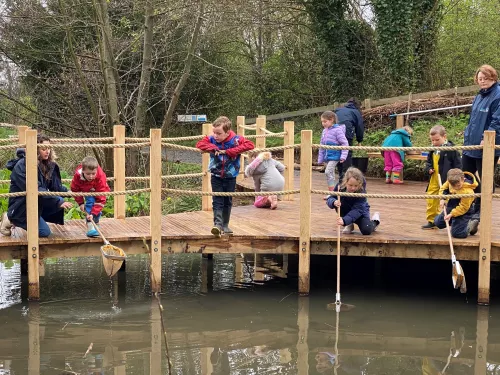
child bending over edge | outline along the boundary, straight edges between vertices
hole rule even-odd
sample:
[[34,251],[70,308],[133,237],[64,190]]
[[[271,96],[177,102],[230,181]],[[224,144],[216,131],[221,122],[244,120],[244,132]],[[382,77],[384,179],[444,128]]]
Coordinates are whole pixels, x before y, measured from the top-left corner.
[[[474,211],[472,205],[475,198],[471,198],[449,199],[447,203],[444,199],[440,201],[440,206],[442,210],[446,204],[447,215],[442,212],[434,219],[434,223],[438,228],[442,229],[446,227],[445,221],[449,221],[451,228],[451,235],[455,238],[465,238],[469,235],[475,235],[478,230],[479,220],[472,218]],[[474,189],[479,185],[474,176],[469,172],[464,172],[457,168],[448,171],[447,180],[442,186],[440,190],[440,195],[445,194],[451,196],[455,194],[474,194]]]
[[[94,157],[87,156],[83,159],[81,163],[76,169],[70,187],[72,192],[109,192],[110,190],[106,180],[106,175]],[[86,197],[78,196],[74,198],[81,210],[86,213],[87,233],[85,234],[89,237],[98,237],[99,233],[93,225],[92,220],[98,225],[104,207],[107,200],[107,196],[88,196]]]
[[[236,178],[239,173],[240,165],[240,161],[239,154],[253,149],[255,144],[241,136],[235,134],[231,129],[231,122],[228,117],[222,116],[213,121],[213,134],[204,138],[197,143],[196,147],[205,152],[210,152],[210,158],[209,169],[211,173],[211,186],[213,192],[234,192],[236,185]],[[213,207],[214,223],[211,232],[214,236],[219,237],[225,233],[232,236],[233,232],[228,226],[230,218],[232,205],[232,197],[213,196],[212,201]]]
[[[331,195],[327,200],[328,207],[336,210],[340,208],[340,218],[337,219],[337,225],[345,226],[343,233],[351,234],[354,229],[354,224],[357,224],[360,230],[363,235],[369,235],[376,230],[380,222],[380,215],[376,211],[370,220],[370,207],[365,197],[342,197],[340,203],[335,195]],[[366,181],[361,171],[351,166],[346,172],[340,186],[340,192],[359,193],[366,193]],[[339,191],[339,185],[336,185],[334,191]]]
[[[284,189],[285,180],[282,174],[285,169],[285,165],[272,158],[271,152],[262,152],[245,168],[245,175],[249,177],[253,177],[254,183],[254,188],[256,192],[281,191]],[[265,208],[269,207],[274,210],[278,205],[278,199],[277,195],[272,195],[270,196],[256,196],[255,199],[254,206],[258,208]]]
[[[386,183],[402,184],[403,182],[400,177],[404,167],[405,152],[401,150],[399,151],[383,151],[382,154],[384,158],[384,169],[386,173]],[[410,138],[413,133],[411,126],[404,126],[403,128],[394,130],[384,141],[382,145],[384,147],[413,147]]]

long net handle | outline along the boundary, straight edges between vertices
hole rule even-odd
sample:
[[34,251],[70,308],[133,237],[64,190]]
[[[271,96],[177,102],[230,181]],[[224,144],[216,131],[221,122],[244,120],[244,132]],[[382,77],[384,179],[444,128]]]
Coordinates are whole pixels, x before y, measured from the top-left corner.
[[[340,304],[340,251],[341,247],[340,238],[341,231],[340,230],[340,224],[339,226],[337,222],[337,286],[336,303]],[[339,220],[341,218],[340,207],[340,194],[339,196],[338,194],[337,199],[339,203],[339,207],[337,209],[338,216]],[[339,190],[340,188],[340,183],[338,189]]]
[[110,244],[108,240],[105,237],[98,226],[96,224],[93,219],[92,217],[91,221],[94,227],[100,235],[102,238],[105,244],[105,245],[109,245]]
[[[454,251],[453,242],[451,234],[451,231],[448,220],[444,220],[446,225],[449,242],[452,261],[454,264],[456,259]],[[442,186],[441,178],[438,173],[437,177],[438,179],[440,190]],[[447,215],[446,204],[443,208],[444,215],[446,216]],[[433,172],[437,174],[437,171]]]

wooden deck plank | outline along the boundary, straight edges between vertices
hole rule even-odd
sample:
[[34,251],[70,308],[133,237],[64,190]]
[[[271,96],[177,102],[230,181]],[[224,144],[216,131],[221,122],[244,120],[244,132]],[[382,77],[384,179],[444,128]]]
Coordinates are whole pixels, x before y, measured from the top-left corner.
[[[425,223],[425,200],[404,200],[370,199],[371,212],[379,211],[381,216],[381,224],[377,232],[369,236],[362,236],[357,228],[353,234],[342,235],[342,242],[346,244],[350,242],[382,244],[448,245],[446,230],[431,230],[425,231],[419,228]],[[255,208],[254,205],[234,207],[230,224],[234,232],[231,241],[246,243],[250,240],[275,240],[296,241],[299,237],[299,209],[300,197],[297,194],[292,202],[281,201],[277,210]],[[162,238],[173,241],[194,241],[211,239],[212,213],[205,211],[197,211],[169,215],[162,218]],[[149,229],[149,216],[121,219],[101,219],[101,227],[110,242],[140,241],[150,238]],[[311,238],[313,242],[329,242],[336,241],[335,212],[328,208],[321,195],[312,195],[312,231]],[[70,220],[64,226],[50,225],[53,233],[49,238],[40,239],[40,246],[51,244],[58,245],[69,245],[87,243],[101,243],[100,238],[92,239],[85,236],[86,228],[84,220]],[[369,193],[407,194],[422,194],[425,190],[426,183],[406,181],[402,186],[386,185],[383,180],[369,179],[367,187]],[[27,244],[26,231],[15,227],[12,237],[0,236],[0,251],[8,252],[14,249],[19,249]],[[500,218],[494,213],[492,247],[500,248]],[[479,247],[479,235],[455,241],[456,246]],[[326,189],[325,175],[319,173],[313,173],[313,189]],[[500,200],[493,200],[493,213],[500,211]],[[252,185],[252,181],[244,180],[243,184]],[[294,183],[298,187],[298,174]]]

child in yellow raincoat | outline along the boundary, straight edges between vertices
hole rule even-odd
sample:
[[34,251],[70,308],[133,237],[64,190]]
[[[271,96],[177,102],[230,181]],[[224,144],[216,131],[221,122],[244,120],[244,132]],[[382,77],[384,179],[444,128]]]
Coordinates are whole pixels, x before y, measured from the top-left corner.
[[448,171],[447,180],[442,186],[440,190],[440,195],[451,195],[447,203],[444,199],[440,201],[440,207],[444,208],[446,204],[447,215],[443,211],[435,218],[434,223],[438,228],[442,229],[446,227],[445,221],[449,221],[451,228],[451,235],[455,238],[465,238],[469,235],[473,235],[477,234],[479,221],[473,218],[474,209],[472,207],[475,197],[457,198],[453,199],[452,195],[459,194],[474,194],[474,190],[478,185],[474,175],[468,172],[464,172],[459,169],[452,169]]

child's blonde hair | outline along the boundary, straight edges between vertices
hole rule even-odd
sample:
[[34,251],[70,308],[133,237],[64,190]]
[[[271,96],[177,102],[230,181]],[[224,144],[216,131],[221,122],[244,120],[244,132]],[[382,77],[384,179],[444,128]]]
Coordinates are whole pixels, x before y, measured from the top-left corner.
[[228,117],[224,116],[220,116],[212,124],[214,128],[217,127],[222,127],[223,130],[226,134],[230,130],[232,125],[231,121]]
[[97,169],[99,164],[96,158],[89,156],[88,156],[84,158],[81,163],[82,166],[82,170],[88,170],[93,171]]
[[357,168],[353,167],[349,167],[345,173],[343,179],[341,183],[341,188],[345,188],[347,183],[349,179],[354,178],[359,183],[359,187],[357,191],[361,191],[363,189],[364,177],[362,172]]
[[333,123],[338,123],[338,118],[336,114],[332,111],[326,111],[322,113],[321,118],[327,120],[335,122]]
[[435,125],[437,126],[433,126],[430,130],[430,136],[439,135],[442,137],[446,137],[447,133],[446,134],[446,129],[441,125]]
[[465,176],[463,171],[462,170],[457,168],[453,168],[448,171],[447,175],[447,179],[450,185],[454,186],[461,182],[465,180]]
[[413,129],[408,125],[404,125],[402,129],[403,129],[411,136],[413,133]]

